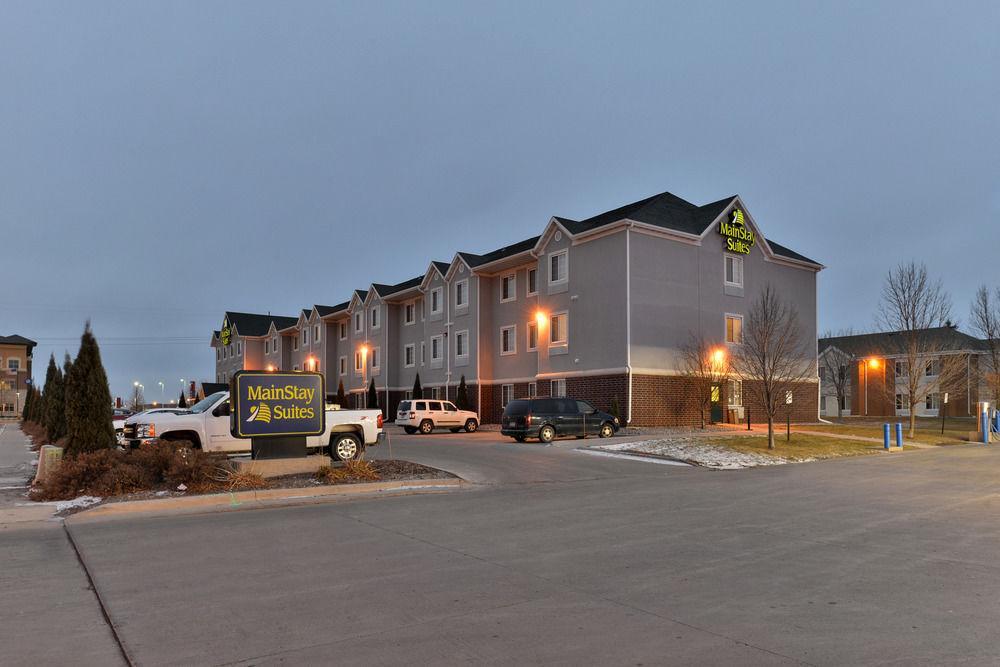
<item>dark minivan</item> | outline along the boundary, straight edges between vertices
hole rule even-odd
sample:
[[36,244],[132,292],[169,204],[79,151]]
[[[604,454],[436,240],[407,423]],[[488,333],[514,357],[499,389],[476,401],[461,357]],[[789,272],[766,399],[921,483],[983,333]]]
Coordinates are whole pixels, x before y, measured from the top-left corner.
[[590,435],[610,437],[619,430],[619,420],[607,413],[596,410],[588,402],[567,398],[536,398],[511,400],[504,411],[501,423],[501,434],[512,437],[519,442],[523,442],[530,437],[536,437],[542,442],[547,443],[560,436],[586,437]]

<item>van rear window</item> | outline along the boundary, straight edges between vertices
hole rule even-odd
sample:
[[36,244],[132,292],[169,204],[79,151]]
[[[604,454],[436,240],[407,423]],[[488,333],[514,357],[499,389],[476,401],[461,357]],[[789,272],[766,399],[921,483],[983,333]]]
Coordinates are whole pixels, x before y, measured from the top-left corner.
[[529,412],[530,401],[526,400],[512,400],[507,405],[504,411],[504,415],[523,415]]
[[407,400],[405,400],[400,402],[398,409],[398,411],[402,412],[409,411],[411,403]]

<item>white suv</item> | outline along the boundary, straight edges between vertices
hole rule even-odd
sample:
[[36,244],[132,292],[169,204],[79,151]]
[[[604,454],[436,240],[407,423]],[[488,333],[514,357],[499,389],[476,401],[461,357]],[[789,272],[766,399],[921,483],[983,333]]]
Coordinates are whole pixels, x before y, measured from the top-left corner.
[[423,434],[429,434],[436,428],[448,428],[454,433],[464,428],[466,432],[472,433],[478,429],[479,421],[478,416],[475,412],[460,410],[452,403],[448,401],[425,399],[401,401],[397,410],[396,424],[402,426],[406,433],[412,434],[418,431]]

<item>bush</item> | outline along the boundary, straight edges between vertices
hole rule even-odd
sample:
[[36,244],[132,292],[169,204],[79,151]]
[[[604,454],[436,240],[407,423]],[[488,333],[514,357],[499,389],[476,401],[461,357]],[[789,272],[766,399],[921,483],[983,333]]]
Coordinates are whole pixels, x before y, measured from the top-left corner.
[[343,470],[351,477],[359,480],[370,481],[378,481],[381,477],[374,467],[371,462],[361,459],[348,460],[343,462]]
[[346,481],[349,476],[343,468],[337,468],[327,465],[319,468],[315,473],[315,478],[319,481],[326,484],[334,484]]

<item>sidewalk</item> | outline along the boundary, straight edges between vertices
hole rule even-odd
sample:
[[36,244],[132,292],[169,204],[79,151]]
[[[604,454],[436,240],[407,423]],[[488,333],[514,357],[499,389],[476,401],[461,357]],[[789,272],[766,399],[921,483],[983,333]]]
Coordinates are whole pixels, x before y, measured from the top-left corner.
[[25,495],[27,491],[29,482],[34,473],[34,462],[37,458],[37,453],[29,450],[30,440],[21,431],[17,423],[0,423],[0,528],[16,523],[43,521],[53,516],[55,509],[51,506],[39,505],[25,506],[29,502]]

